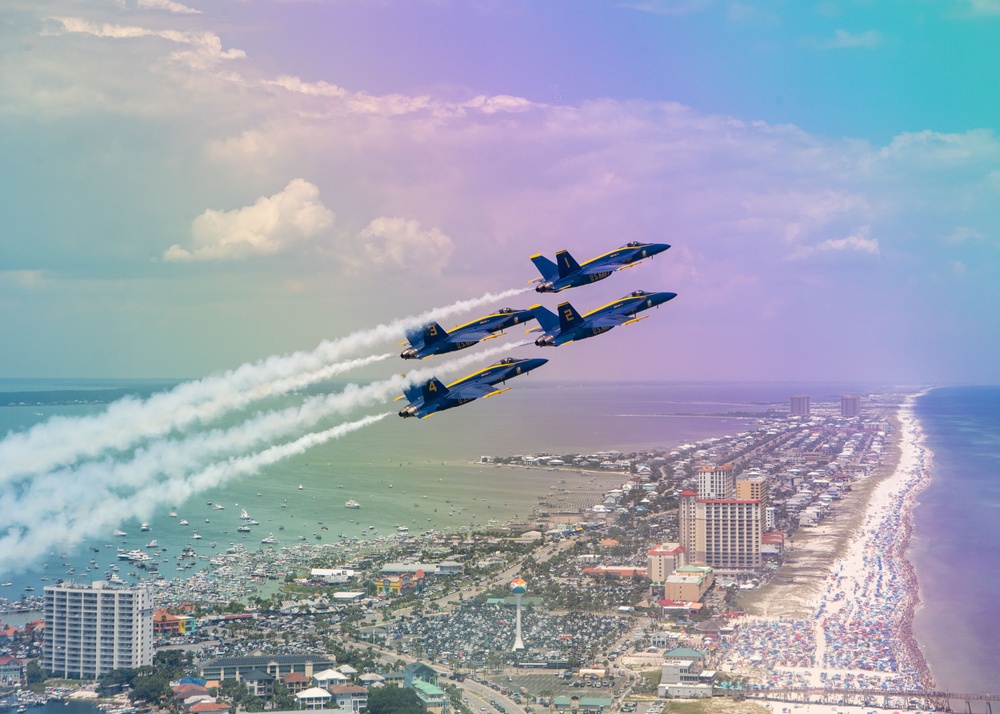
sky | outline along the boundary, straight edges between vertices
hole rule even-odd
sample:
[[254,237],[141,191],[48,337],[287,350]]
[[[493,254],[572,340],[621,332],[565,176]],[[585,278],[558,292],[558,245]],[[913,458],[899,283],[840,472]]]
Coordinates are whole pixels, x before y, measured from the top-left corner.
[[[679,296],[641,322],[546,352],[548,379],[850,380],[898,383],[1000,383],[1000,0],[806,1],[638,0],[634,3],[566,0],[8,0],[0,14],[0,308],[2,377],[201,377],[489,292],[526,288],[524,293],[449,319],[447,328],[501,306],[555,305],[567,299],[583,313],[637,289],[675,291]],[[670,243],[670,251],[593,285],[546,296],[531,291],[531,255],[567,249],[581,262],[630,241]],[[531,344],[517,355],[540,356]]]

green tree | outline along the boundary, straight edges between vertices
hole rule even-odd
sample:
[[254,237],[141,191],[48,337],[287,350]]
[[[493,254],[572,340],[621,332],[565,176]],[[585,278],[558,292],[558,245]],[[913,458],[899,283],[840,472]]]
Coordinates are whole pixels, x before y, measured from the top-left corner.
[[424,710],[421,702],[414,690],[401,688],[394,686],[385,686],[369,690],[367,709],[368,714],[424,714]]

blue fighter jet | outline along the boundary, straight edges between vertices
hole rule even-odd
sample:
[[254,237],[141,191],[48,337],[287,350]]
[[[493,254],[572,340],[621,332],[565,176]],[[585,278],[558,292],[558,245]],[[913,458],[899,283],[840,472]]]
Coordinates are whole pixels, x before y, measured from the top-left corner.
[[536,292],[558,292],[564,289],[585,285],[604,279],[614,271],[630,267],[644,259],[665,251],[671,247],[667,244],[631,242],[626,245],[586,261],[581,266],[566,250],[558,251],[555,263],[539,254],[530,257],[542,277],[531,282],[541,282],[536,288]]
[[410,346],[401,353],[402,359],[423,359],[430,356],[464,349],[472,346],[481,341],[498,337],[501,330],[535,319],[530,311],[503,308],[494,313],[457,327],[450,331],[446,331],[437,323],[432,321],[416,329],[406,331],[405,335]]
[[509,390],[509,388],[497,389],[495,385],[517,376],[531,371],[545,364],[548,360],[539,358],[525,359],[506,358],[446,386],[434,377],[421,385],[412,385],[404,390],[404,395],[395,399],[407,398],[409,405],[398,412],[400,417],[413,417],[424,418],[438,412],[465,404],[478,398],[487,398]]
[[540,305],[535,305],[530,308],[545,334],[535,340],[535,344],[542,347],[555,346],[601,334],[619,325],[625,325],[640,321],[648,316],[636,317],[637,313],[660,305],[676,297],[676,292],[661,292],[649,293],[639,290],[616,301],[581,316],[568,301],[558,305],[558,316]]

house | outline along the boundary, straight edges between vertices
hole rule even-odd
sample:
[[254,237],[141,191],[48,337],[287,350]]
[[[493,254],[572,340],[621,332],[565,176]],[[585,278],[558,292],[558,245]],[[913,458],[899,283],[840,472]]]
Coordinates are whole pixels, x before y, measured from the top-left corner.
[[197,620],[193,616],[185,615],[175,615],[162,608],[154,611],[154,633],[170,635],[175,634],[182,634],[192,632],[197,628]]
[[419,679],[414,681],[409,688],[413,689],[419,699],[426,710],[435,714],[446,714],[449,710],[449,699],[447,693],[436,685]]
[[290,694],[297,694],[309,688],[310,678],[299,672],[292,672],[282,676],[282,681]]
[[314,687],[305,690],[295,695],[299,703],[299,708],[309,710],[326,709],[333,696],[324,689],[318,687]]
[[332,697],[331,703],[338,709],[356,714],[367,709],[367,704],[368,694],[366,689],[360,686],[351,684],[345,685],[336,685],[329,688],[328,690]]
[[659,697],[694,698],[709,698],[713,696],[713,691],[715,672],[703,669],[699,661],[688,659],[673,658],[663,663],[661,673],[661,681],[658,687],[657,693]]
[[431,667],[421,662],[417,661],[406,665],[403,671],[404,687],[410,688],[415,681],[423,681],[432,684],[437,684],[439,677],[439,673]]
[[333,686],[346,684],[350,681],[346,675],[339,671],[331,668],[318,673],[313,676],[316,686],[329,690]]
[[231,705],[223,702],[207,701],[202,701],[191,706],[188,711],[192,714],[223,714],[229,712]]
[[0,686],[5,687],[20,688],[24,680],[24,663],[20,660],[16,658],[7,656],[0,656]]
[[260,670],[251,670],[243,674],[240,678],[244,683],[251,694],[264,699],[270,699],[274,693],[274,688],[275,676],[267,672]]
[[387,575],[374,581],[379,591],[386,594],[393,595],[407,595],[420,592],[424,589],[426,582],[426,577],[424,569],[419,569],[412,573],[402,573],[398,575]]

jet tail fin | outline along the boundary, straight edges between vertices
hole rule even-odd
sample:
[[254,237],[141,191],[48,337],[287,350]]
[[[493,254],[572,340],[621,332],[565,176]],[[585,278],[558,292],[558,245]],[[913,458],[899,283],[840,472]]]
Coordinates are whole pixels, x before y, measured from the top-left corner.
[[559,327],[564,331],[572,328],[581,323],[582,319],[577,310],[567,301],[558,305],[558,313]]
[[556,258],[558,267],[559,277],[565,277],[573,273],[581,271],[580,265],[571,255],[567,250],[562,250],[557,253]]
[[531,260],[539,271],[544,281],[552,281],[558,278],[560,271],[556,264],[544,256],[538,254],[530,257]]
[[421,386],[422,394],[425,403],[435,400],[447,393],[447,387],[440,381],[436,378],[432,378]]
[[556,315],[541,305],[532,305],[529,309],[532,313],[544,332],[549,332],[559,327],[559,321]]

